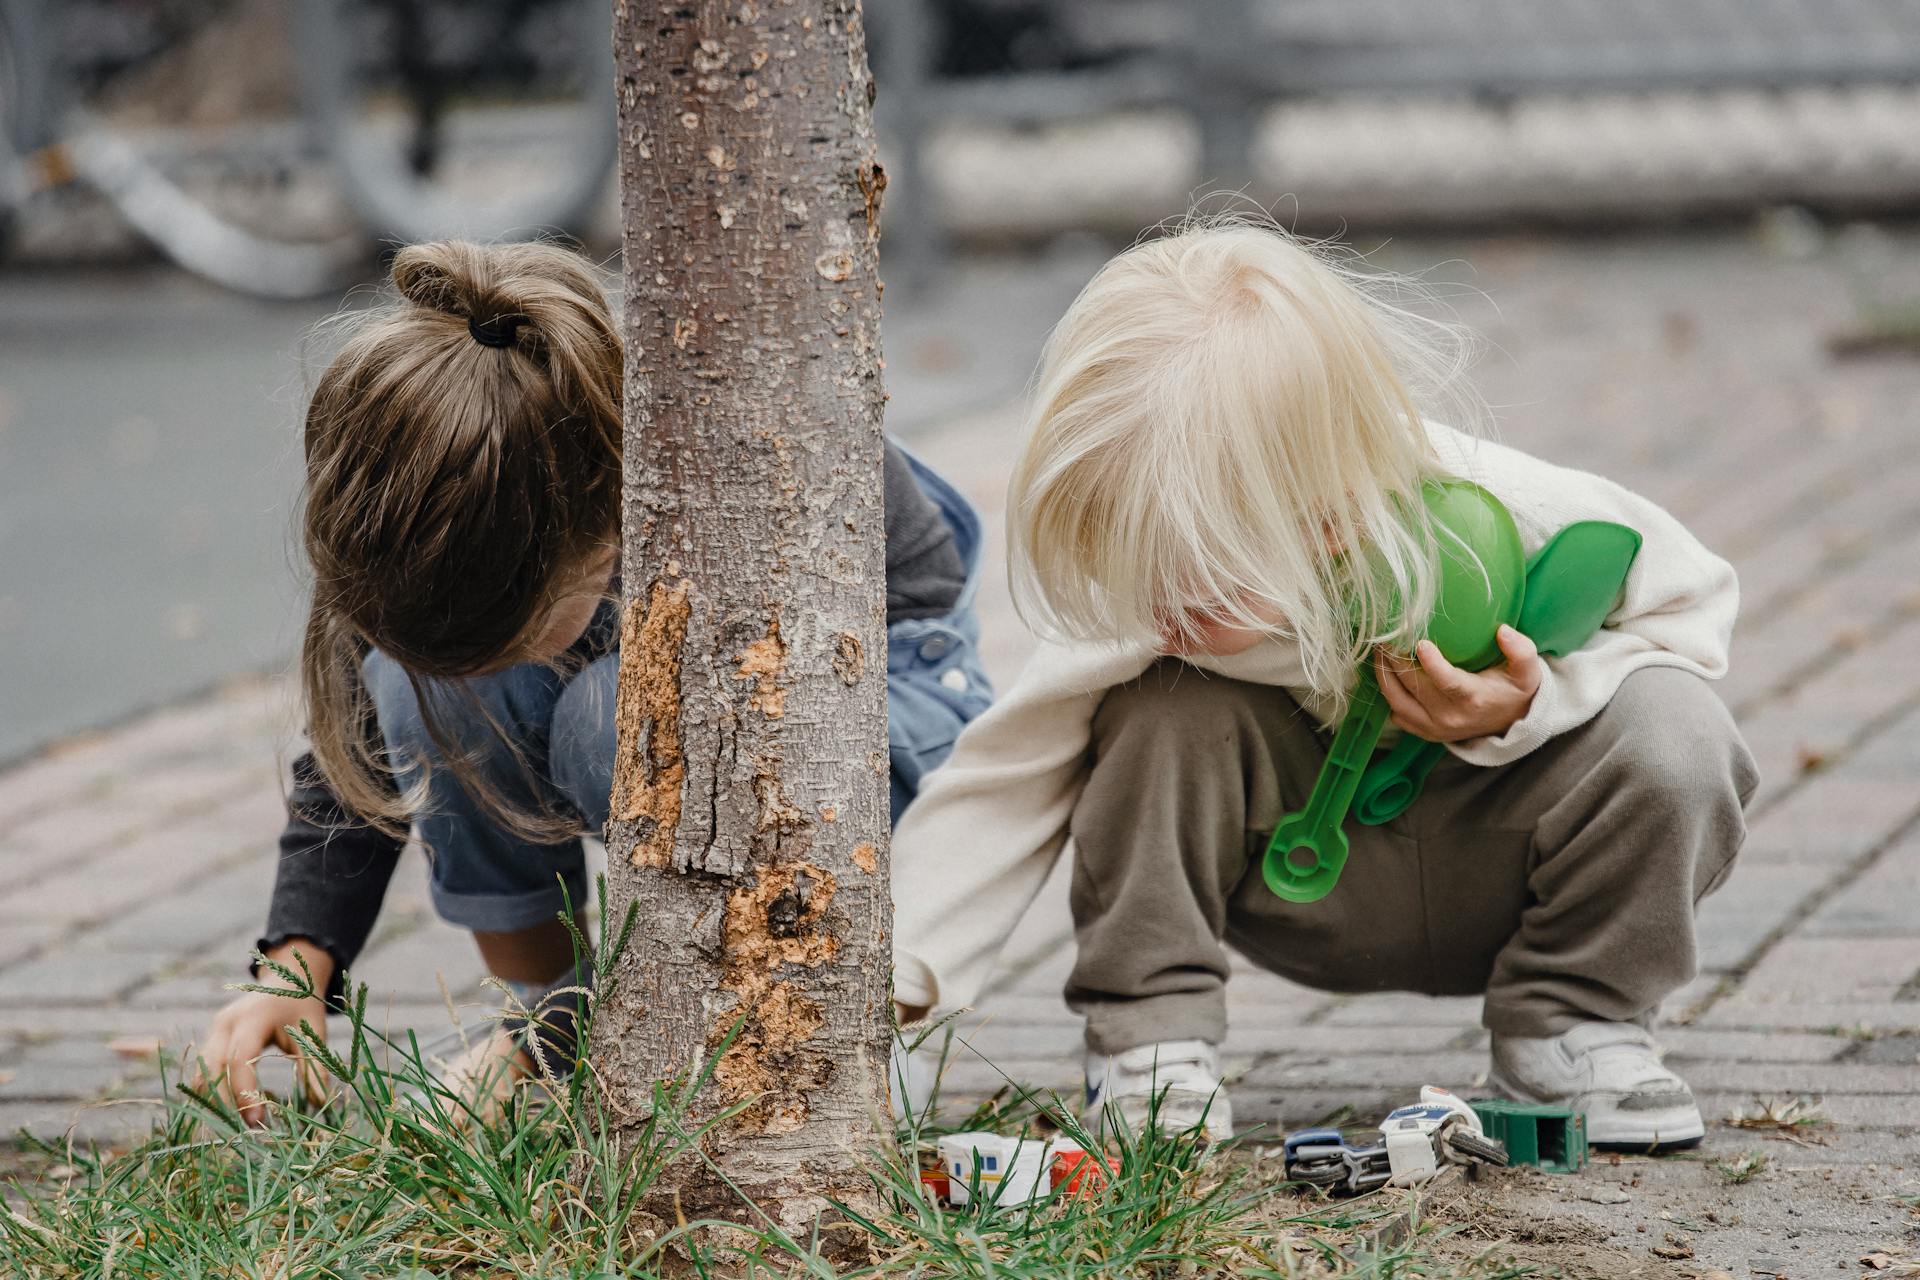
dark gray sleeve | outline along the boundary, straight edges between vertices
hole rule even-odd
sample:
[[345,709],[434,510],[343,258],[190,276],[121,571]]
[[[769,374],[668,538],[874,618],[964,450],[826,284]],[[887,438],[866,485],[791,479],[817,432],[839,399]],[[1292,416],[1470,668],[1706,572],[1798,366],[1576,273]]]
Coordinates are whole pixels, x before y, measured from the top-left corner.
[[887,619],[889,624],[905,619],[939,617],[950,613],[958,601],[965,583],[965,569],[952,529],[934,502],[921,490],[903,453],[889,440],[885,453],[886,563]]
[[279,840],[280,852],[266,930],[257,947],[263,952],[292,938],[303,937],[328,953],[336,964],[326,995],[330,1004],[338,1005],[344,992],[343,975],[358,957],[375,923],[405,842],[366,824],[345,810],[322,778],[310,753],[295,761],[287,806],[288,818]]

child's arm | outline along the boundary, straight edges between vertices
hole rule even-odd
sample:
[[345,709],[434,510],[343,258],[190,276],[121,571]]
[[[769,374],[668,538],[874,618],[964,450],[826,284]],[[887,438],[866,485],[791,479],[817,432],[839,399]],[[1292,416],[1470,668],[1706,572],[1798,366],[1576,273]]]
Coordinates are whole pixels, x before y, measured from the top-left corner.
[[1597,635],[1574,654],[1544,659],[1542,678],[1525,714],[1503,732],[1449,743],[1452,753],[1472,763],[1495,766],[1523,757],[1553,737],[1584,724],[1606,706],[1628,675],[1646,666],[1674,666],[1713,680],[1725,675],[1740,593],[1733,566],[1700,543],[1681,523],[1659,505],[1607,479],[1555,465],[1494,443],[1467,442],[1455,432],[1433,437],[1450,469],[1486,485],[1512,509],[1531,552],[1559,529],[1578,520],[1607,520],[1634,528],[1643,539],[1619,603]]
[[[198,1049],[200,1083],[204,1086],[209,1075],[218,1082],[219,1092],[251,1126],[265,1119],[265,1106],[258,1087],[257,1059],[273,1046],[296,1061],[302,1083],[311,1099],[320,1099],[324,1080],[316,1065],[309,1063],[288,1030],[305,1023],[322,1042],[326,1038],[327,1003],[318,996],[277,995],[257,991],[245,993],[219,1010],[204,1042]],[[303,966],[311,976],[315,991],[324,991],[337,976],[332,956],[306,938],[292,938],[264,952],[267,958],[299,974]],[[262,985],[277,986],[280,980],[270,975]]]
[[[256,1060],[271,1046],[300,1061],[301,1078],[311,1096],[321,1083],[286,1030],[305,1021],[324,1040],[328,1009],[341,1001],[343,973],[357,956],[371,930],[404,842],[352,819],[325,784],[309,754],[295,762],[267,930],[255,949],[277,964],[312,975],[314,996],[245,992],[220,1010],[198,1052],[205,1071],[220,1081],[221,1091],[251,1125],[261,1122],[265,1111],[258,1095]],[[278,986],[276,977],[261,974],[257,961],[250,970],[260,985]]]
[[330,1004],[339,1004],[342,976],[356,959],[372,929],[405,842],[365,824],[344,809],[320,775],[310,755],[302,755],[293,767],[293,786],[287,802],[288,819],[279,839],[280,853],[265,932],[256,949],[266,953],[292,938],[305,938],[330,957],[329,976],[320,987]]
[[888,625],[907,619],[944,617],[954,610],[963,592],[967,573],[952,529],[936,503],[919,487],[905,453],[889,439],[885,444],[884,487],[886,542],[886,588]]

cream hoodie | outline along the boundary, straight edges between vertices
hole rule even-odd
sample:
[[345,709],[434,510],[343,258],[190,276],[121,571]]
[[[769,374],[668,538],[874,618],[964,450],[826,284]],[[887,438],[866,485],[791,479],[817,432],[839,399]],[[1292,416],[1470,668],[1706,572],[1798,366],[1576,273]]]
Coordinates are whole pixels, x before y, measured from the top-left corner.
[[[1139,677],[1157,656],[1149,645],[1042,645],[1009,692],[962,733],[948,761],[933,773],[893,835],[895,995],[900,1004],[952,1011],[975,1001],[1013,927],[1036,897],[1065,844],[1069,819],[1087,775],[1091,720],[1107,689]],[[1529,556],[1564,525],[1587,519],[1610,520],[1637,529],[1644,539],[1619,605],[1596,637],[1574,654],[1545,660],[1546,674],[1527,714],[1504,734],[1450,744],[1454,755],[1487,768],[1508,764],[1598,714],[1631,671],[1650,666],[1675,666],[1712,679],[1724,675],[1738,602],[1736,574],[1661,507],[1603,478],[1542,461],[1513,449],[1432,424],[1428,430],[1444,470],[1488,489],[1510,508]],[[1206,670],[1245,681],[1284,686],[1326,725],[1327,701],[1310,695],[1295,645],[1275,639],[1230,657],[1189,659]]]

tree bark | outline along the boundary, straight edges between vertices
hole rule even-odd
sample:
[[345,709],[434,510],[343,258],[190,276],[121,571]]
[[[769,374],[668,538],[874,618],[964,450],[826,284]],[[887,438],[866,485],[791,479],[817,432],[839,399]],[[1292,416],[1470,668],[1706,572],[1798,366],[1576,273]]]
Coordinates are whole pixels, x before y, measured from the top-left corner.
[[[655,1080],[686,1080],[713,1062],[689,1123],[741,1106],[704,1144],[717,1169],[783,1225],[805,1232],[831,1198],[871,1203],[857,1166],[876,1145],[885,1104],[890,988],[884,581],[878,208],[883,184],[870,119],[872,95],[858,0],[619,0],[615,8],[626,292],[624,624],[609,862],[613,919],[638,902],[638,929],[593,1031],[593,1053],[631,1140],[641,1130]],[[717,1171],[683,1159],[640,1208],[662,1219],[753,1216]]]

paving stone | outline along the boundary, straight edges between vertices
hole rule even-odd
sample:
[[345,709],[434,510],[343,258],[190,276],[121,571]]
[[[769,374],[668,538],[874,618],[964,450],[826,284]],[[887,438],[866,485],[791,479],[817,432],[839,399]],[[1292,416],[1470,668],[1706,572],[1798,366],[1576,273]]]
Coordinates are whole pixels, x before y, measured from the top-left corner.
[[1827,900],[1797,929],[1801,935],[1819,937],[1904,937],[1912,939],[1915,956],[1920,958],[1920,829],[1916,829],[1887,849],[1857,877]]
[[138,985],[147,975],[177,961],[175,954],[164,951],[112,951],[71,948],[57,950],[0,972],[0,1002],[58,1008],[73,1002],[99,1002],[113,999]]
[[1701,1015],[1694,1024],[1702,1028],[1733,1027],[1748,1029],[1870,1031],[1891,1032],[1920,1031],[1920,1001],[1874,1001],[1827,999],[1778,999],[1748,983]]
[[1357,1025],[1353,1026],[1315,1025],[1275,1026],[1246,1028],[1234,1023],[1229,1030],[1226,1045],[1230,1050],[1268,1055],[1284,1054],[1313,1057],[1336,1054],[1376,1053],[1404,1055],[1475,1047],[1485,1043],[1486,1033],[1478,1026]]
[[116,916],[78,937],[81,945],[137,950],[159,948],[185,953],[203,949],[215,940],[256,932],[262,927],[274,876],[273,858],[262,856],[246,860],[237,866],[196,881],[191,893],[157,897]]
[[153,823],[110,842],[107,848],[59,873],[50,874],[0,900],[0,918],[57,918],[76,922],[104,920],[147,901],[169,889],[186,891],[194,879],[234,862],[274,840],[285,814],[278,801],[251,794],[175,821]]
[[1895,1065],[1910,1068],[1920,1064],[1920,1033],[1872,1037],[1859,1043],[1857,1051],[1849,1056],[1849,1062]]
[[1718,1060],[1767,1063],[1797,1062],[1816,1063],[1831,1062],[1857,1048],[1860,1042],[1844,1035],[1747,1031],[1666,1026],[1657,1033],[1667,1061],[1674,1064]]
[[23,824],[67,802],[90,786],[105,780],[104,768],[89,760],[57,755],[37,758],[0,773],[0,832],[11,832]]
[[1729,992],[1736,981],[1728,972],[1703,969],[1689,982],[1662,1002],[1659,1017],[1677,1025],[1683,1025],[1702,1009]]
[[0,970],[29,957],[66,932],[58,922],[44,921],[12,921],[0,926]]
[[376,991],[389,992],[401,999],[427,1000],[439,994],[441,978],[457,997],[467,997],[476,991],[484,974],[471,935],[435,920],[396,940],[372,947],[353,969],[354,980],[367,983]]
[[9,1002],[0,1005],[0,1035],[31,1042],[64,1037],[110,1039],[118,1035],[188,1035],[201,1029],[205,1015],[201,1009],[183,1006],[135,1005],[125,1003],[113,1005],[76,1005],[62,1010],[56,1023],[44,1007],[19,1005]]
[[45,1141],[70,1141],[80,1148],[129,1146],[149,1135],[162,1109],[156,1104],[148,1102],[98,1102],[90,1103],[30,1101],[26,1102],[0,1102],[0,1135],[9,1135],[24,1130]]
[[1843,1093],[1864,1095],[1878,1093],[1908,1095],[1915,1089],[1915,1073],[1911,1066],[1832,1061],[1783,1063],[1731,1060],[1695,1060],[1687,1064],[1684,1075],[1692,1087],[1715,1092],[1747,1092],[1770,1095]]
[[1374,1053],[1321,1057],[1282,1053],[1263,1060],[1243,1078],[1249,1087],[1314,1089],[1348,1087],[1367,1089],[1403,1089],[1416,1096],[1422,1084],[1436,1084],[1467,1093],[1484,1081],[1490,1064],[1486,1052],[1439,1051],[1420,1053]]
[[1890,1000],[1920,971],[1920,952],[1911,938],[1814,938],[1791,936],[1776,944],[1747,976],[1741,994],[1788,1001],[1826,996],[1842,1002]]
[[150,1062],[131,1061],[115,1054],[102,1043],[71,1040],[56,1040],[45,1044],[31,1045],[8,1061],[0,1085],[0,1101],[33,1101],[88,1098],[98,1096],[138,1074],[157,1081],[157,1068]]
[[51,872],[56,874],[113,843],[139,830],[139,817],[111,807],[83,804],[46,813],[0,835],[0,887],[8,896],[0,901],[3,910],[18,893],[20,888]]
[[1700,904],[1695,917],[1701,969],[1717,973],[1739,967],[1776,930],[1794,919],[1802,901],[1816,891],[1822,881],[1818,874],[1801,865],[1749,862],[1744,853],[1725,883]]
[[1920,814],[1920,792],[1896,779],[1846,777],[1837,770],[1833,775],[1817,775],[1753,822],[1742,859],[1757,862],[1787,861],[1840,870],[1889,839]]
[[1462,1029],[1479,1026],[1482,1001],[1479,997],[1433,997],[1399,994],[1348,997],[1332,1008],[1319,1022],[1324,1025],[1335,1026],[1402,1025],[1452,1027]]

